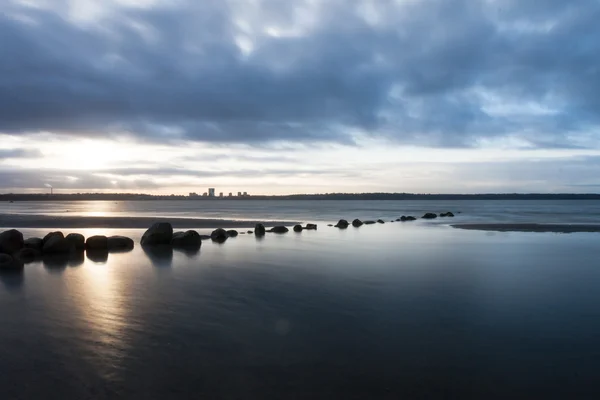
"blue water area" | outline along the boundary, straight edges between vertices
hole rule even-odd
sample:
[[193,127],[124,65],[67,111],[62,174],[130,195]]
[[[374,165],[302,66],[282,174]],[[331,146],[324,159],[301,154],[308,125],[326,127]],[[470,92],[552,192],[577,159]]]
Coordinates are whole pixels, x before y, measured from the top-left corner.
[[[39,262],[27,265],[21,274],[0,273],[0,397],[4,399],[58,398],[63,399],[192,399],[269,399],[528,398],[597,398],[600,392],[597,380],[600,363],[600,274],[598,263],[600,234],[490,233],[457,230],[450,227],[388,223],[341,230],[320,225],[318,230],[267,236],[261,240],[246,234],[220,244],[204,242],[199,253],[162,250],[145,251],[138,246],[130,253],[109,254],[106,259],[82,256],[51,263]],[[142,231],[93,230],[82,233],[124,233],[138,239]],[[43,234],[34,230],[23,230],[27,236]]]

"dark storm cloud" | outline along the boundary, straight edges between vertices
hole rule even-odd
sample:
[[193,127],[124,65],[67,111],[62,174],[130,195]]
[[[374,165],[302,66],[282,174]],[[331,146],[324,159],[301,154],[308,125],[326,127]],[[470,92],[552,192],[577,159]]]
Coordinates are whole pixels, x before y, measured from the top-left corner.
[[[305,2],[262,1],[259,12],[250,12],[248,2],[191,1],[147,9],[117,7],[95,27],[66,21],[64,8],[48,10],[5,5],[0,18],[0,130],[11,134],[45,130],[77,135],[102,136],[127,133],[141,139],[156,141],[179,139],[218,142],[262,143],[277,140],[297,142],[325,141],[351,143],[354,128],[403,142],[431,146],[466,147],[485,137],[516,134],[538,147],[578,147],[578,133],[598,129],[600,122],[600,3],[594,0],[568,1],[515,1],[426,0],[419,2],[377,1],[375,12],[368,11],[368,2],[332,0],[318,3],[309,12],[308,27],[295,27],[303,32],[285,37],[271,37],[260,31],[269,27],[291,28],[303,14],[298,10]],[[498,104],[532,102],[552,110],[546,114],[486,112],[485,95],[496,95]],[[246,18],[260,30],[243,34],[235,21]],[[246,55],[236,43],[241,39],[252,42],[253,51]]]

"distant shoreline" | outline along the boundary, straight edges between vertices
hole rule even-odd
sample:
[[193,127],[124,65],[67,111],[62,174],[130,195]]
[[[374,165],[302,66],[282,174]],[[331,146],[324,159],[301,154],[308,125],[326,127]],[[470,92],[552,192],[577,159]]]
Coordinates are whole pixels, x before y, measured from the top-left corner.
[[439,200],[443,201],[458,200],[600,200],[600,194],[591,193],[583,194],[566,193],[556,194],[532,193],[501,193],[479,194],[424,194],[402,193],[341,193],[319,194],[303,194],[268,196],[264,195],[211,197],[199,196],[167,195],[134,194],[126,193],[100,193],[52,194],[47,193],[25,194],[0,194],[0,202],[19,201],[130,201],[175,200],[202,201],[238,201],[261,200]]
[[470,224],[456,224],[450,225],[454,228],[468,230],[470,230],[504,232],[535,232],[542,233],[546,232],[553,233],[566,233],[589,232],[600,232],[600,225],[586,224],[547,224],[525,223],[472,223]]
[[291,221],[261,221],[214,219],[181,218],[159,217],[123,217],[119,216],[103,217],[72,216],[28,215],[18,214],[0,214],[0,228],[62,228],[81,229],[90,228],[121,229],[146,229],[154,223],[161,222],[168,222],[172,224],[174,228],[194,228],[198,229],[233,228],[253,228],[257,223],[261,223],[268,227],[278,225],[293,225],[299,223]]

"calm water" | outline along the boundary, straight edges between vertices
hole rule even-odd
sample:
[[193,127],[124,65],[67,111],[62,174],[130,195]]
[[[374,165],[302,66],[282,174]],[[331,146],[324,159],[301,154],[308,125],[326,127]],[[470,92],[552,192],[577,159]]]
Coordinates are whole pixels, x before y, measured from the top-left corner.
[[[457,230],[440,224],[387,224],[340,230],[320,225],[318,230],[263,238],[241,235],[221,245],[204,241],[200,253],[166,252],[146,253],[138,246],[130,253],[110,254],[106,261],[77,258],[46,264],[42,262],[27,265],[22,274],[0,274],[0,399],[58,398],[63,399],[125,398],[130,399],[204,398],[217,399],[276,398],[280,399],[515,398],[597,398],[600,392],[597,379],[600,368],[600,234],[492,233]],[[268,208],[269,216],[245,210],[228,210],[248,218],[290,218],[317,213],[311,220],[380,216],[403,214],[408,206],[384,202],[368,202],[353,210],[335,202],[305,210],[294,204]],[[456,220],[486,216],[469,211],[512,207],[462,202],[444,208],[464,211]],[[564,206],[560,215],[582,215],[582,210],[597,219],[599,205],[591,203]],[[171,215],[178,212],[205,217],[217,211],[201,202],[202,210],[137,210]],[[143,230],[79,230],[86,235],[121,233],[139,239]],[[521,214],[511,208],[517,217],[530,218],[536,207],[529,201]],[[54,206],[28,204],[33,213],[45,213]],[[26,236],[42,235],[48,230],[22,229]],[[537,210],[560,209],[560,205],[541,203]],[[410,207],[436,211],[431,202]]]

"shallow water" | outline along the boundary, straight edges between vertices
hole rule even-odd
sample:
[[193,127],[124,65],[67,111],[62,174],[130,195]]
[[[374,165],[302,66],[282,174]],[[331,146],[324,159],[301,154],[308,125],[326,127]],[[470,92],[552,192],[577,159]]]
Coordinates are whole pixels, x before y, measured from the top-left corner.
[[[600,280],[598,234],[484,233],[433,225],[388,223],[341,230],[320,225],[319,230],[266,236],[263,240],[243,234],[220,245],[207,241],[198,253],[167,252],[147,253],[137,246],[131,253],[110,254],[106,262],[95,263],[86,258],[52,265],[28,264],[22,274],[0,274],[0,398],[119,398],[148,399],[183,398],[357,398],[571,398],[598,397],[597,372],[600,365]],[[142,230],[94,230],[83,234],[123,233],[139,239]],[[23,229],[26,236],[41,235],[42,231]]]

